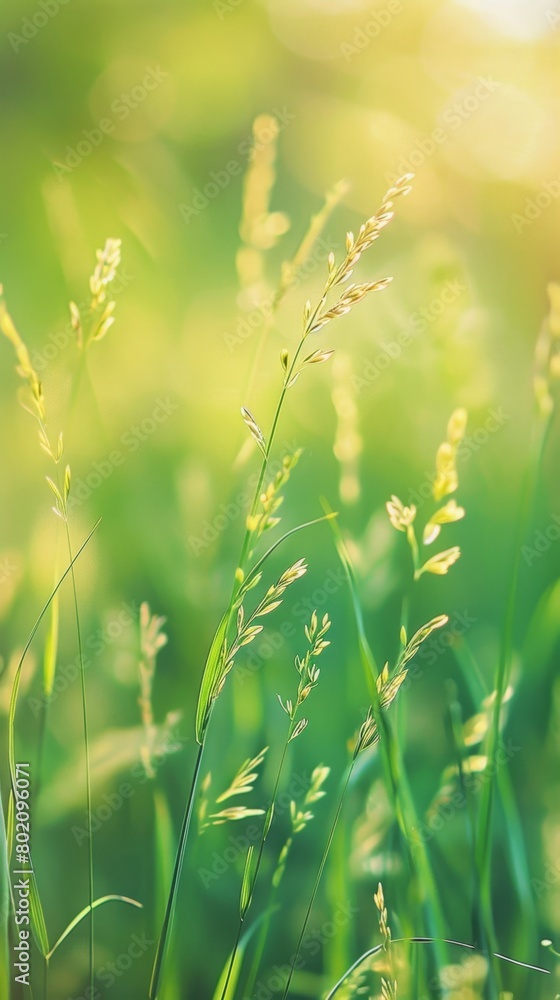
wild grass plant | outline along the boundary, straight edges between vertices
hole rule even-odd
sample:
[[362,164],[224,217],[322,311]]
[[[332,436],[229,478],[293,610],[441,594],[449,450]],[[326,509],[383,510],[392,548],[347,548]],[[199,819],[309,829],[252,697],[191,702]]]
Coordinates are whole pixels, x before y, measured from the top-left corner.
[[[492,852],[497,808],[511,823],[512,852],[507,864],[519,906],[526,900],[527,871],[515,866],[524,851],[512,783],[499,763],[512,680],[521,547],[530,523],[540,466],[554,410],[553,383],[559,373],[560,291],[550,286],[550,312],[537,343],[535,382],[536,414],[531,464],[521,508],[500,655],[492,687],[466,640],[456,651],[459,669],[477,710],[465,718],[455,689],[448,691],[448,727],[454,753],[426,814],[418,804],[406,754],[408,710],[414,699],[415,668],[423,651],[449,625],[443,580],[462,558],[453,534],[469,510],[459,504],[461,446],[468,426],[465,408],[454,408],[435,456],[430,501],[420,510],[393,493],[385,506],[389,525],[407,547],[407,566],[392,645],[378,662],[375,636],[370,639],[360,580],[347,541],[345,524],[316,490],[316,516],[281,529],[286,495],[304,457],[300,448],[284,453],[272,472],[280,428],[293,392],[302,392],[316,367],[330,362],[336,350],[322,339],[373,292],[384,291],[392,278],[359,278],[354,272],[393,219],[395,204],[412,190],[413,175],[406,174],[389,187],[377,211],[354,233],[348,232],[342,257],[329,253],[323,285],[316,300],[304,302],[300,334],[280,351],[277,396],[266,424],[253,410],[251,397],[281,302],[299,283],[298,275],[346,188],[339,184],[326,198],[268,301],[264,280],[265,256],[290,227],[285,213],[270,211],[277,133],[271,128],[272,141],[256,148],[247,172],[237,268],[241,290],[248,304],[270,302],[240,415],[247,438],[237,457],[238,468],[258,457],[258,472],[229,589],[201,674],[196,707],[185,704],[156,723],[157,658],[166,645],[165,619],[143,601],[138,617],[136,755],[150,790],[153,827],[153,910],[148,925],[158,924],[151,971],[141,995],[153,1000],[195,996],[181,957],[189,948],[176,915],[178,904],[191,899],[190,859],[204,854],[209,836],[254,821],[259,835],[246,849],[237,877],[238,908],[228,941],[217,948],[209,930],[208,978],[214,1000],[246,1000],[271,994],[263,978],[286,903],[283,891],[287,869],[296,863],[299,844],[313,831],[313,870],[301,887],[290,932],[292,948],[275,991],[278,996],[369,997],[384,1000],[444,996],[457,1000],[512,998],[503,985],[502,966],[516,966],[526,978],[527,997],[538,994],[534,979],[547,974],[534,960],[535,941],[525,952],[504,956],[496,933],[492,891]],[[44,745],[49,741],[49,709],[59,661],[60,594],[70,584],[79,672],[83,749],[82,775],[87,837],[87,899],[53,944],[40,890],[43,873],[32,864],[31,927],[44,970],[25,991],[30,996],[49,998],[49,965],[85,921],[88,928],[87,989],[96,996],[96,911],[105,903],[121,902],[138,909],[142,903],[123,893],[96,894],[90,723],[79,581],[80,555],[103,524],[96,523],[77,548],[71,514],[72,474],[65,456],[65,435],[53,432],[42,382],[9,311],[1,303],[0,328],[14,348],[27,406],[38,425],[40,446],[50,462],[47,478],[63,540],[53,568],[55,584],[37,617],[14,672],[8,716],[8,797],[0,829],[0,925],[0,981],[10,998],[10,870],[17,844],[17,710],[26,657],[46,620],[41,688],[44,706],[38,725],[34,795],[49,783]],[[308,531],[322,532],[343,565],[356,633],[343,637],[348,649],[340,651],[329,609],[312,609],[298,639],[301,644],[292,664],[280,653],[286,677],[273,708],[285,726],[278,746],[255,746],[236,769],[228,759],[229,781],[205,769],[217,706],[247,651],[312,568],[304,554],[289,560],[282,553],[296,541],[302,553]],[[328,979],[324,968],[309,970],[302,951],[338,839],[367,774],[376,769],[394,820],[397,847],[407,874],[406,913],[394,915],[381,881],[369,895],[370,945]],[[324,673],[335,669],[344,654],[353,664],[356,684],[365,683],[369,702],[354,732],[347,728],[347,763],[340,776],[318,758],[304,792],[290,800],[287,820],[276,833],[279,796],[300,741],[318,720],[307,714]],[[471,940],[455,940],[449,930],[451,916],[442,900],[437,850],[421,833],[426,817],[457,792],[465,793],[466,840],[472,853],[472,879],[467,891]],[[115,317],[109,290],[120,265],[120,241],[110,239],[99,253],[90,283],[91,303],[87,317],[71,302],[77,359],[68,399],[68,422],[88,374],[87,351],[110,331]],[[196,751],[184,799],[180,826],[176,832],[177,801],[166,794],[156,761],[163,737],[170,738],[181,717],[192,727]],[[441,585],[436,604],[425,616],[426,599],[418,596],[429,580]],[[469,792],[469,778],[480,775],[478,794]],[[256,131],[271,122],[258,119]]]

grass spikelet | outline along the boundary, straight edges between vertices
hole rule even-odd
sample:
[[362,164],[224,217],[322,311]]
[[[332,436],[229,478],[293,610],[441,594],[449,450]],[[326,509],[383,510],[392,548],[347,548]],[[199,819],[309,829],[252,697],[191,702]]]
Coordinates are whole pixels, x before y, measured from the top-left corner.
[[242,407],[241,412],[243,419],[249,430],[254,440],[264,456],[266,456],[266,444],[264,436],[258,424],[250,412],[246,407]]
[[254,783],[258,776],[258,769],[262,764],[269,747],[265,747],[256,757],[247,760],[242,764],[228,788],[215,801],[219,803],[233,796],[241,794],[246,794],[253,790]]
[[382,978],[381,983],[381,996],[382,1000],[397,1000],[397,981],[388,981]]
[[213,825],[221,825],[229,821],[240,821],[255,816],[263,815],[265,810],[258,808],[249,808],[245,806],[230,806],[217,813],[210,814],[209,818],[213,821]]
[[[424,574],[445,575],[453,564],[460,558],[461,552],[459,546],[454,546],[424,560],[420,548],[430,546],[440,534],[442,525],[454,523],[464,518],[465,510],[456,503],[455,499],[448,500],[444,505],[435,509],[429,516],[420,535],[421,544],[416,531],[416,521],[417,509],[415,505],[407,506],[394,494],[386,505],[387,511],[391,525],[397,530],[405,533],[411,551],[414,569],[414,580],[418,581]],[[447,496],[457,490],[459,482],[456,461],[458,448],[464,436],[467,422],[467,412],[462,408],[457,408],[448,421],[446,440],[439,446],[436,457],[436,472],[432,489],[433,498],[437,505]]]
[[252,534],[252,546],[256,544],[264,532],[280,524],[280,518],[275,516],[283,502],[282,490],[289,480],[293,468],[297,465],[302,453],[301,449],[297,449],[295,452],[284,455],[281,468],[276,474],[273,480],[267,484],[260,497],[260,505],[256,514],[247,517],[246,524],[247,530]]
[[379,918],[379,927],[381,935],[383,939],[383,944],[386,951],[390,948],[391,942],[391,931],[388,922],[388,912],[385,903],[384,893],[382,884],[378,882],[378,887],[374,897],[374,902],[378,912]]
[[251,150],[248,169],[244,178],[243,208],[239,231],[243,245],[237,253],[236,262],[240,286],[250,291],[251,307],[256,304],[264,286],[264,251],[271,249],[288,230],[290,226],[289,218],[282,212],[270,211],[270,202],[275,180],[275,165],[279,127],[277,119],[271,114],[258,115],[253,124],[254,143]]
[[141,756],[145,771],[148,778],[155,778],[155,771],[152,760],[157,730],[154,721],[152,702],[153,687],[158,653],[167,644],[167,637],[162,630],[165,621],[164,617],[151,614],[148,602],[142,602],[140,609],[140,658],[139,662],[140,688],[139,703],[145,736],[141,751]]

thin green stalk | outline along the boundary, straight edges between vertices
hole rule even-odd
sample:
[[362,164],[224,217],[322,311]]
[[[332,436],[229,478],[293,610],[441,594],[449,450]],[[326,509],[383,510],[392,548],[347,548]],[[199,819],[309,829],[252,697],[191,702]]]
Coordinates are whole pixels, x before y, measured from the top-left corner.
[[251,893],[251,898],[247,907],[240,915],[237,933],[225,982],[222,991],[221,1000],[225,998],[237,954],[244,921],[249,908],[261,865],[266,841],[274,813],[275,803],[289,744],[295,725],[295,716],[290,722],[279,765],[269,807],[266,814],[261,836],[257,858],[252,876]]
[[241,916],[238,927],[234,944],[232,951],[224,984],[221,995],[221,1000],[222,1000],[226,997],[227,991],[231,977],[240,943],[244,920],[244,916]]
[[[175,840],[172,819],[167,798],[164,792],[157,789],[154,781],[153,798],[155,834],[155,867],[154,884],[156,925],[163,921],[167,899],[167,888],[171,880],[175,846]],[[173,949],[168,957],[168,975],[162,994],[163,1000],[180,1000],[179,996],[180,988],[177,957]]]
[[275,900],[278,890],[278,886],[273,886],[269,895],[268,904],[266,908],[266,917],[262,924],[250,969],[244,989],[244,996],[248,998],[251,997],[265,949],[275,906]]
[[[35,795],[39,796],[42,783],[42,770],[47,728],[50,698],[55,677],[58,648],[59,614],[59,598],[56,594],[51,606],[51,622],[45,643],[43,667],[43,701],[41,705],[39,720],[39,732],[37,754],[37,763],[35,779]],[[58,580],[58,554],[59,536],[57,530],[54,581]]]
[[69,557],[71,564],[71,578],[76,624],[79,661],[80,665],[81,693],[85,759],[87,828],[88,836],[88,879],[90,912],[89,923],[89,975],[91,996],[94,995],[94,872],[93,845],[91,773],[89,746],[89,735],[86,686],[81,627],[76,579],[73,561],[71,540],[67,519],[64,520]]
[[284,1000],[288,997],[293,976],[300,952],[322,876],[336,831],[356,759],[354,757],[347,769],[346,777],[343,783],[340,798],[317,874],[295,952],[290,967],[282,998]]
[[196,789],[201,766],[204,748],[204,743],[199,745],[190,789],[183,818],[170,889],[167,901],[163,923],[158,942],[148,995],[150,1000],[155,1000],[158,992],[167,945],[167,940],[171,930],[175,907],[177,891],[181,873],[193,809]]

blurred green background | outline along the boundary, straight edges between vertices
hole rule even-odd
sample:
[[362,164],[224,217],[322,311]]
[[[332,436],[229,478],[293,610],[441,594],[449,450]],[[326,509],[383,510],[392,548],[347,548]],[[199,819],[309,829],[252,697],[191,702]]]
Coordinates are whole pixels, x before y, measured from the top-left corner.
[[[208,644],[229,594],[244,524],[235,499],[257,466],[256,454],[238,460],[246,433],[238,409],[246,404],[267,429],[280,384],[279,349],[296,344],[304,299],[317,299],[326,269],[318,259],[279,310],[247,397],[249,374],[261,335],[251,296],[269,297],[327,190],[344,177],[350,187],[324,228],[323,246],[342,256],[345,235],[374,212],[395,176],[414,170],[414,192],[398,205],[397,218],[359,267],[367,279],[394,275],[392,286],[322,332],[317,343],[336,350],[334,363],[315,369],[293,389],[278,438],[278,452],[293,444],[306,450],[288,488],[283,525],[318,516],[323,495],[340,514],[339,523],[358,568],[368,634],[379,661],[396,655],[401,601],[411,575],[404,539],[390,528],[383,506],[392,492],[405,500],[425,483],[454,407],[469,409],[458,496],[466,520],[447,529],[446,544],[461,544],[462,558],[446,577],[424,579],[411,596],[410,617],[414,628],[439,612],[468,623],[464,636],[426,658],[400,709],[407,765],[419,814],[427,812],[454,757],[448,722],[450,701],[458,700],[465,720],[479,711],[464,679],[465,657],[474,656],[491,691],[500,641],[521,485],[529,459],[534,344],[547,307],[546,285],[560,276],[559,10],[554,3],[442,3],[431,0],[232,0],[180,3],[4,0],[0,14],[2,177],[0,188],[0,275],[6,302],[42,376],[51,426],[63,429],[76,489],[118,447],[127,459],[74,507],[71,524],[76,545],[100,515],[103,521],[77,569],[84,630],[92,651],[87,677],[94,753],[94,810],[126,780],[138,758],[138,629],[134,624],[114,625],[126,604],[136,620],[141,600],[166,617],[169,642],[161,654],[155,691],[156,720],[177,709],[180,751],[166,759],[156,776],[177,830],[194,759],[193,708]],[[275,698],[294,687],[293,656],[303,648],[304,600],[331,615],[333,628],[306,734],[292,747],[291,773],[303,776],[320,761],[332,768],[328,794],[293,854],[267,966],[289,960],[314,876],[348,747],[368,700],[349,597],[329,527],[294,537],[275,558],[274,573],[304,555],[311,567],[269,622],[269,644],[254,643],[227,686],[214,718],[205,768],[224,786],[243,759],[270,744],[269,766],[251,802],[266,803],[285,721]],[[560,933],[559,657],[559,544],[553,530],[543,551],[523,559],[515,626],[514,688],[504,735],[519,748],[508,765],[519,823],[514,830],[497,811],[493,881],[500,951],[528,962],[549,963],[538,940]],[[2,459],[0,519],[1,722],[4,749],[12,662],[53,583],[57,529],[34,425],[17,403],[13,357],[8,342],[0,344]],[[381,877],[395,930],[413,931],[408,910],[406,854],[380,783],[380,761],[374,754],[354,785],[311,927],[350,900],[359,912],[330,940],[299,982],[300,995],[317,996],[376,936],[372,893]],[[87,901],[86,849],[72,829],[85,823],[79,683],[70,683],[50,707],[40,796],[34,804],[35,862],[52,939]],[[98,967],[127,951],[133,933],[156,937],[153,785],[133,779],[134,793],[94,834],[96,895],[117,891],[144,902],[143,911],[105,907],[96,920]],[[198,873],[238,830],[232,825],[196,837],[181,894],[175,963],[186,969],[184,997],[210,997],[235,934],[241,859],[207,887]],[[290,227],[268,252],[260,286],[240,292],[235,264],[252,122],[263,112],[279,119],[277,174],[271,208],[288,216]],[[76,401],[70,402],[78,355],[68,326],[67,302],[85,302],[96,251],[109,236],[123,239],[114,328],[91,352]],[[467,810],[458,811],[429,844],[450,937],[470,941],[473,882]],[[532,546],[560,515],[558,429],[553,423],[527,543]],[[84,924],[52,960],[52,997],[82,997],[87,977],[87,932]],[[27,665],[17,731],[17,759],[36,760],[42,634]],[[119,977],[114,996],[145,996],[153,948]],[[554,984],[509,969],[503,974],[516,999],[554,996]],[[70,593],[63,591],[58,669],[77,656]],[[162,399],[169,414],[132,446],[129,431],[151,416]],[[287,829],[281,817],[272,837],[268,872]],[[466,999],[480,995],[466,985],[435,994]],[[296,635],[272,646],[283,622],[296,625]]]

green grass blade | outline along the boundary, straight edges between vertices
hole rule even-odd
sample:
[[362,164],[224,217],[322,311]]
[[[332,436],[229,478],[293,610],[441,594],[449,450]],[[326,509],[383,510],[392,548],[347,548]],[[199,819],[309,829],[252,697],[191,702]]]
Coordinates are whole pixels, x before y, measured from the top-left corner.
[[55,675],[58,649],[59,619],[59,596],[58,592],[53,599],[51,605],[51,621],[45,644],[44,658],[43,663],[43,689],[45,698],[49,698],[52,692]]
[[171,932],[177,895],[184,859],[186,846],[193,810],[195,794],[203,756],[204,743],[199,746],[189,793],[186,805],[174,864],[173,873],[162,926],[156,950],[149,989],[149,1000],[157,1000],[160,988],[164,961],[169,937]]
[[85,779],[86,785],[86,804],[88,839],[88,877],[89,899],[89,950],[90,996],[94,994],[95,963],[94,900],[94,870],[93,847],[91,775],[89,740],[89,730],[85,670],[78,596],[70,533],[67,518],[65,524],[67,545],[71,568],[71,580],[75,617],[80,673],[82,716],[84,747]]
[[[167,799],[163,792],[155,788],[154,793],[155,855],[155,885],[156,917],[157,925],[163,923],[167,897],[168,887],[171,881],[174,855],[176,847],[172,819]],[[177,960],[176,947],[171,946],[167,962],[167,975],[161,990],[162,1000],[180,1000],[180,973]]]
[[252,861],[254,850],[254,845],[250,845],[247,854],[242,881],[240,899],[240,912],[242,919],[248,908],[251,898],[253,883],[253,874]]
[[134,899],[124,896],[116,894],[111,894],[99,898],[93,902],[93,906],[88,905],[81,910],[68,925],[54,945],[46,955],[47,961],[51,958],[62,943],[82,920],[87,916],[91,909],[95,909],[108,902],[115,901],[121,902],[138,908],[142,908],[142,904]]
[[223,663],[224,647],[231,615],[229,607],[220,621],[210,647],[200,687],[196,714],[195,729],[197,742],[202,746],[211,708],[214,694]]
[[49,943],[46,923],[38,889],[35,873],[33,872],[30,878],[30,918],[31,926],[35,940],[42,956],[46,959],[49,951]]
[[[44,959],[49,949],[48,934],[32,861],[32,856],[30,851],[29,856],[30,867],[25,869],[24,874],[28,875],[30,880],[29,909],[30,927],[37,946]],[[8,861],[12,858],[15,836],[15,801],[12,787],[10,791],[8,806],[6,847]]]
[[8,808],[6,824],[6,829],[7,851],[8,859],[11,859],[13,850],[15,830],[14,811],[14,797],[12,788],[10,786],[8,802]]
[[[229,954],[223,968],[215,991],[211,1000],[234,1000],[236,990],[242,966],[244,956],[248,943],[259,926],[270,914],[270,910],[265,910],[251,925],[242,937],[237,947],[237,952],[232,966],[232,953]],[[228,983],[228,972],[231,965],[231,970]]]

